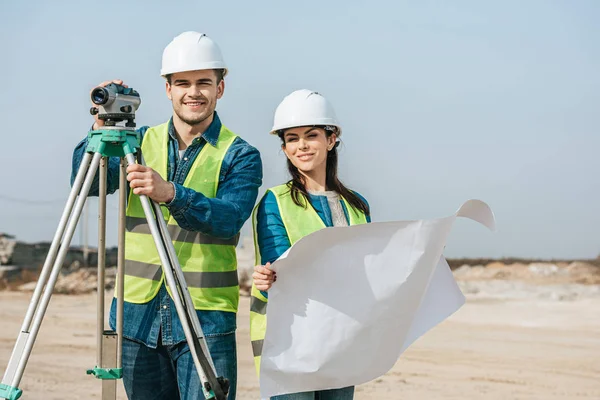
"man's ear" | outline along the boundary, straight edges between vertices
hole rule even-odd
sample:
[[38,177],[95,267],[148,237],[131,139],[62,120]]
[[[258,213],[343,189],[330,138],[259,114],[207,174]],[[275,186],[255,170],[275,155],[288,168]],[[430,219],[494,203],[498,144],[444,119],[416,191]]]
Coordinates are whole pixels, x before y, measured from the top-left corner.
[[223,96],[225,88],[225,83],[224,79],[221,79],[221,80],[217,86],[217,99],[219,99]]
[[170,98],[168,99],[172,101],[171,86],[171,85],[168,81],[164,83],[166,83],[166,88],[165,86],[167,97]]

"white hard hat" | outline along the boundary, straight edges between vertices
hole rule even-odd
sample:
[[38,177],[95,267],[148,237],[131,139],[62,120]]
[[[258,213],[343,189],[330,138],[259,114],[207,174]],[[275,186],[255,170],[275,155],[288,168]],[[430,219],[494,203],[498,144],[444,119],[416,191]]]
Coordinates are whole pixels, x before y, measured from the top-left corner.
[[302,89],[293,92],[285,97],[276,109],[274,117],[274,123],[270,133],[277,134],[280,130],[294,127],[307,126],[331,126],[337,128],[337,136],[341,135],[341,127],[331,104],[319,93],[308,89]]
[[214,69],[224,69],[224,77],[227,73],[227,69],[221,52],[217,44],[205,34],[191,31],[187,31],[174,38],[166,47],[163,52],[161,74],[163,77],[169,74],[188,71]]

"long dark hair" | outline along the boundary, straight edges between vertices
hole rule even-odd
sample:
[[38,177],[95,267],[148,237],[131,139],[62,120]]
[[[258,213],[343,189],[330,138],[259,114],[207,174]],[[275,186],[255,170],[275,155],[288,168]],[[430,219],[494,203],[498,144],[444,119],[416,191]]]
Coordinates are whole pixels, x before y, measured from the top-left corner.
[[[361,211],[365,215],[370,215],[370,211],[368,206],[359,196],[342,184],[337,175],[338,165],[338,157],[337,148],[340,142],[336,142],[335,146],[327,153],[326,168],[326,189],[335,191],[341,196],[354,208]],[[304,177],[298,169],[288,158],[287,163],[288,170],[292,178],[287,184],[290,189],[292,198],[295,204],[306,209],[308,202],[308,193],[305,186]],[[333,134],[337,132],[337,128],[323,127],[319,128],[324,128],[327,139]],[[278,135],[282,141],[283,146],[285,146],[284,130],[280,130]]]

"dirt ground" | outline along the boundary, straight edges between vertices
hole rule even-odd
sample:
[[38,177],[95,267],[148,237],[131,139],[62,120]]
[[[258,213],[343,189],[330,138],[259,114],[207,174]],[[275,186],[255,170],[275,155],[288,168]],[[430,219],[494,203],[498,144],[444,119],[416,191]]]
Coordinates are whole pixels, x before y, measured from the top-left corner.
[[[381,378],[357,388],[355,399],[503,399],[600,399],[600,297],[594,296],[565,301],[531,298],[512,300],[488,298],[473,298],[453,316],[420,339],[402,355],[394,368]],[[23,399],[100,399],[100,382],[84,372],[95,364],[95,294],[78,295],[54,295],[20,386],[24,391]],[[31,295],[20,292],[0,292],[0,371],[4,371]],[[258,382],[254,373],[249,337],[248,320],[249,299],[245,296],[241,301],[238,327],[238,399],[259,399]],[[126,399],[120,386],[119,399]]]

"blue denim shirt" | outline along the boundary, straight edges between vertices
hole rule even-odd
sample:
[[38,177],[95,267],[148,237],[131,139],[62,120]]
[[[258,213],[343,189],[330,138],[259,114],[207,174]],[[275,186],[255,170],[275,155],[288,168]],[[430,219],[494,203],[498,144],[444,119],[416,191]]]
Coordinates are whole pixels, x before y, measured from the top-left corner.
[[[258,206],[256,218],[256,226],[257,242],[261,257],[261,264],[264,265],[268,262],[273,262],[279,258],[284,252],[288,250],[291,246],[280,212],[275,195],[269,190],[261,200]],[[323,195],[317,195],[309,194],[309,202],[327,227],[333,227],[333,221],[327,197]],[[346,218],[349,222],[348,212],[344,203],[341,202]],[[356,192],[353,192],[364,202],[368,205],[366,199]],[[371,223],[371,218],[367,214],[367,222]],[[267,292],[260,292],[266,297],[268,297]]]
[[[187,230],[199,231],[220,238],[229,238],[236,235],[250,215],[258,194],[258,190],[262,183],[262,165],[259,152],[240,137],[236,138],[223,159],[216,198],[208,198],[198,192],[183,186],[186,177],[198,154],[205,145],[215,145],[222,125],[216,111],[213,121],[206,131],[187,148],[180,161],[178,151],[179,147],[173,123],[169,121],[169,141],[167,175],[168,180],[174,183],[176,192],[173,200],[166,205],[174,218],[181,227]],[[157,296],[146,304],[136,304],[125,302],[123,335],[129,339],[134,340],[155,348],[160,340],[165,345],[177,344],[186,340],[173,302],[163,284]],[[203,332],[208,336],[225,334],[234,332],[236,328],[236,318],[235,313],[217,311],[197,311]],[[107,192],[112,195],[119,187],[119,159],[114,157],[109,160],[107,178]],[[73,182],[87,146],[87,137],[76,146],[73,155],[71,185]],[[110,326],[115,330],[116,310],[116,302],[113,298],[110,315]],[[97,196],[99,187],[97,173],[90,191],[90,196]],[[148,127],[139,128],[142,138]]]

